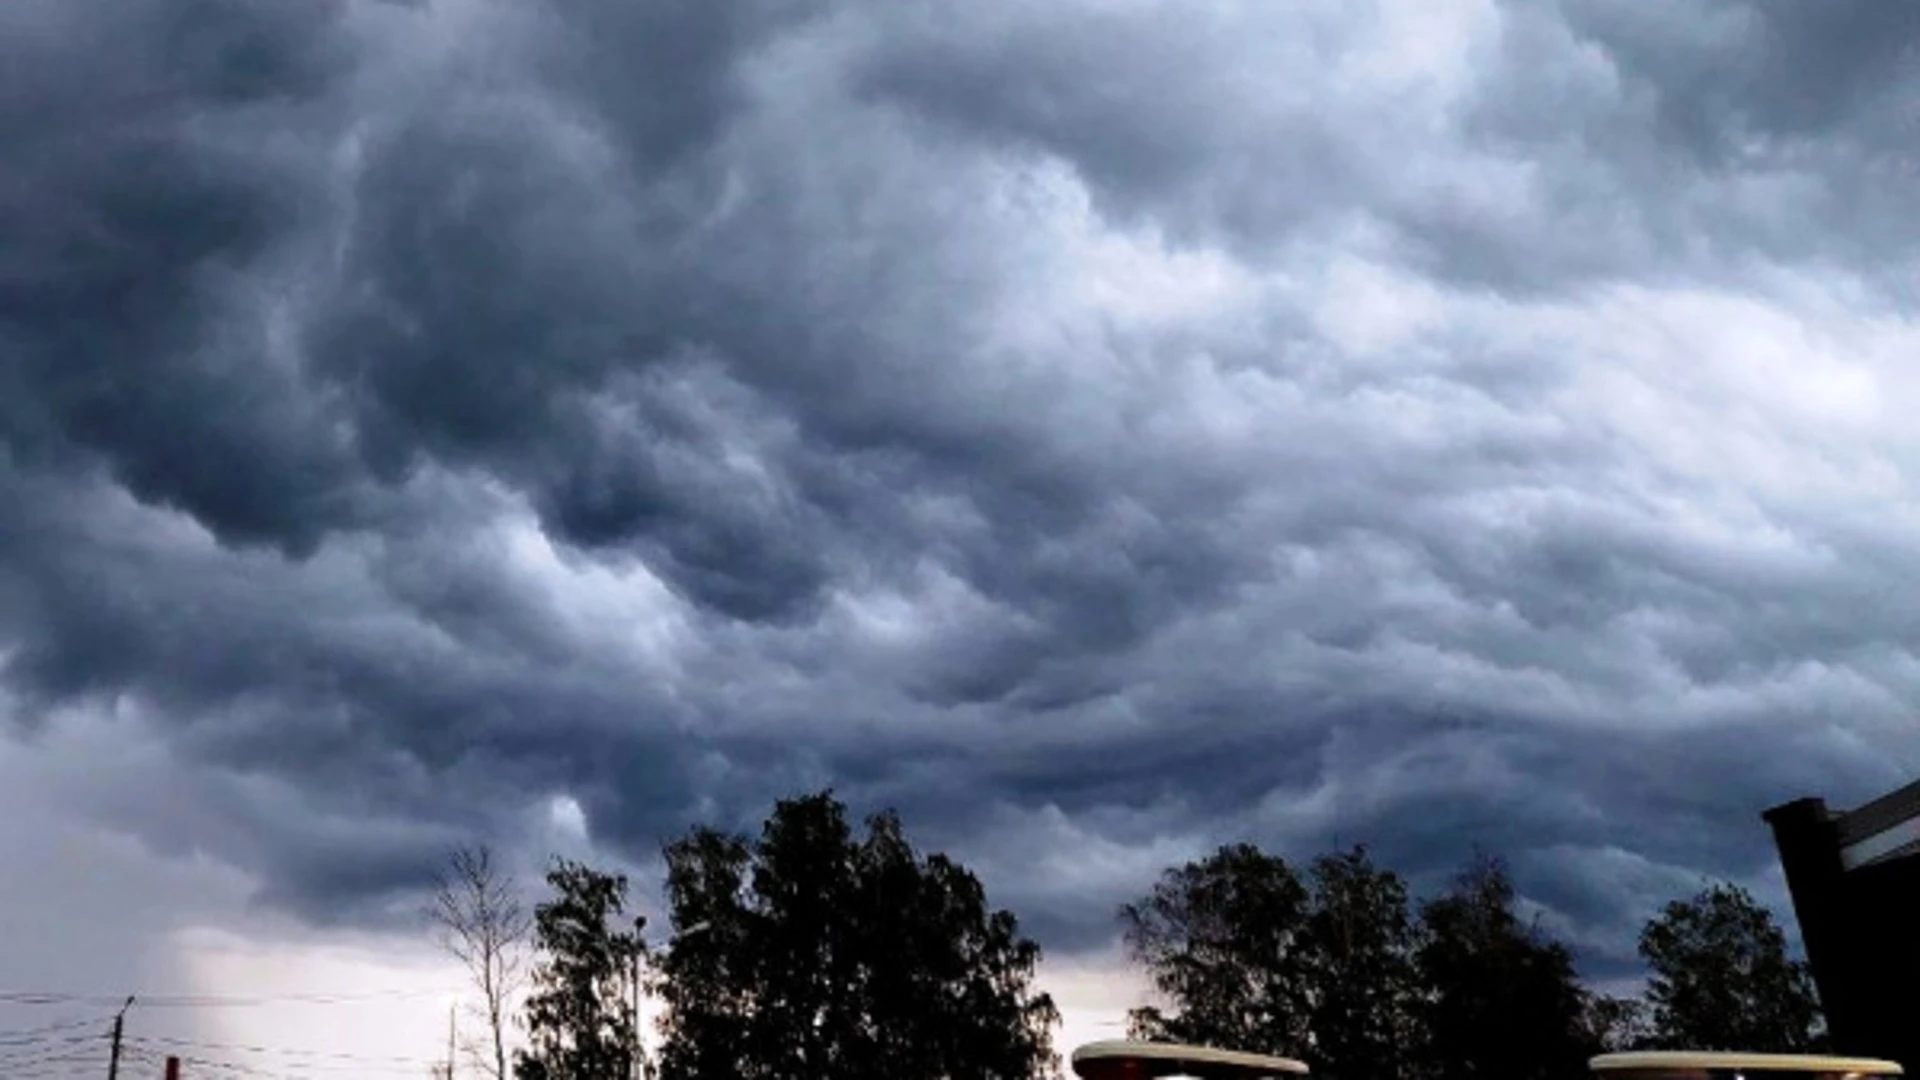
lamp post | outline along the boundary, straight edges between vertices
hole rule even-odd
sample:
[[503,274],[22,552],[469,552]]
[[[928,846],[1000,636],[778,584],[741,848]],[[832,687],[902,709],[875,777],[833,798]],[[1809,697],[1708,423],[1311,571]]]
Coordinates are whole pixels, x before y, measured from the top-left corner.
[[[635,948],[631,959],[632,967],[632,1032],[633,1044],[631,1056],[633,1080],[644,1080],[648,1073],[641,1051],[640,1018],[639,1020],[641,991],[640,966],[641,956],[645,948]],[[712,924],[710,920],[700,920],[679,930],[674,939],[660,944],[654,951],[670,953],[674,942],[708,930]]]

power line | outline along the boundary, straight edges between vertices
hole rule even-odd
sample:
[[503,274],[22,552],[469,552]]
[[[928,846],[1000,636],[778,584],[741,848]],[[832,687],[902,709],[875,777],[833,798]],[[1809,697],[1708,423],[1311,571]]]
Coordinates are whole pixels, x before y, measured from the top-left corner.
[[262,1053],[336,1061],[424,1066],[440,1064],[437,1059],[399,1056],[374,1056],[335,1052],[287,1048],[248,1044],[206,1042],[161,1036],[128,1036],[128,1043],[152,1043],[191,1049],[232,1051],[250,1053]]
[[[10,1048],[0,1058],[0,1072],[9,1078],[40,1074],[52,1066],[84,1067],[91,1076],[99,1066],[105,1037],[104,1033],[91,1036],[44,1036],[40,1045],[23,1045]],[[85,1043],[95,1043],[97,1048],[90,1050],[82,1048]]]
[[[436,1067],[438,1063],[428,1059],[363,1055],[312,1050],[144,1036],[136,1038],[129,1036],[127,1053],[138,1055],[140,1060],[159,1060],[166,1056],[175,1056],[184,1062],[244,1073],[269,1073],[291,1077],[319,1078],[345,1072],[360,1075],[402,1075],[419,1078],[424,1068]],[[238,1055],[251,1055],[253,1060],[246,1060]]]
[[[216,995],[186,994],[139,996],[140,1008],[196,1008],[241,1007],[298,1004],[331,1005],[413,998],[443,997],[465,993],[464,989],[450,988],[374,991],[358,993],[303,993],[256,995]],[[124,995],[102,995],[44,991],[0,991],[0,1004],[39,1006],[70,1005],[105,1007],[118,1007],[124,1000]]]
[[[262,1077],[277,1080],[301,1080],[309,1075],[304,1073],[284,1073],[223,1061],[183,1055],[168,1055],[197,1070],[211,1070],[217,1073],[240,1077]],[[141,1050],[136,1053],[130,1052],[131,1058],[146,1066],[163,1066],[167,1057],[148,1050]]]
[[95,1075],[93,1070],[98,1068],[98,1058],[68,1055],[48,1057],[32,1062],[21,1068],[9,1066],[6,1071],[10,1080],[42,1080],[57,1076]]
[[24,1052],[16,1050],[0,1060],[0,1073],[10,1076],[19,1069],[36,1067],[49,1061],[87,1061],[91,1071],[97,1070],[104,1052],[104,1046],[91,1049],[68,1045],[49,1045]]
[[27,1029],[0,1030],[0,1047],[19,1045],[42,1041],[48,1036],[62,1032],[85,1028],[93,1027],[99,1023],[99,1017],[52,1023]]
[[105,1043],[105,1038],[101,1033],[89,1036],[64,1036],[60,1037],[48,1036],[30,1040],[23,1040],[0,1046],[0,1061],[15,1059],[23,1055],[43,1053],[52,1048],[68,1047],[90,1043]]
[[98,1044],[103,1050],[105,1045],[104,1037],[74,1037],[52,1040],[38,1045],[11,1047],[0,1054],[0,1064],[26,1061],[50,1054],[64,1054],[80,1052],[80,1048],[89,1043]]
[[[251,1063],[192,1055],[168,1055],[197,1070],[207,1070],[237,1078],[272,1078],[276,1080],[326,1080],[330,1077],[344,1072],[362,1076],[386,1070],[397,1072],[404,1068],[407,1076],[418,1076],[418,1066],[377,1066],[371,1069],[367,1066],[346,1063],[316,1064],[303,1062],[287,1063]],[[146,1065],[162,1063],[165,1057],[154,1050],[141,1048],[134,1059]]]
[[[66,1076],[98,1077],[96,1070],[105,1063],[110,1080],[116,1080],[121,1058],[144,1069],[161,1066],[167,1053],[222,1080],[323,1080],[342,1072],[418,1076],[423,1068],[442,1065],[436,1058],[368,1055],[243,1043],[224,1043],[104,1030],[84,1034],[84,1029],[104,1024],[108,1017],[97,1016],[0,1031],[0,1078],[7,1080],[65,1080]],[[464,989],[436,988],[429,989],[230,995],[204,994],[166,994],[137,997],[140,1010],[286,1006],[334,1006],[463,995]],[[49,990],[0,990],[0,1006],[118,1007],[114,1027],[121,1028],[130,999],[125,996]],[[236,1054],[269,1056],[252,1062],[221,1059]],[[211,1056],[186,1056],[164,1048],[176,1048]]]
[[[197,1069],[202,1069],[244,1077],[264,1077],[276,1080],[293,1080],[308,1075],[303,1073],[288,1074],[216,1060],[173,1054],[184,1065],[190,1065]],[[144,1050],[129,1056],[145,1066],[163,1065],[166,1058],[151,1051]]]

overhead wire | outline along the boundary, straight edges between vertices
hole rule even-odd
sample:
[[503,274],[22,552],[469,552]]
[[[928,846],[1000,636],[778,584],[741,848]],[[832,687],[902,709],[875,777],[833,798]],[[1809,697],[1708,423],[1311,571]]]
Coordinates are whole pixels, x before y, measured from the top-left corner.
[[[373,991],[361,993],[303,993],[244,995],[173,994],[136,995],[139,1008],[202,1008],[302,1004],[331,1005],[413,998],[442,997],[463,993],[457,988],[433,988],[429,989]],[[71,993],[52,991],[0,991],[0,1004],[43,1006],[60,1005],[85,1005],[117,1008],[125,1001],[125,995]]]
[[[193,1054],[161,1053],[150,1048],[141,1047],[131,1050],[131,1059],[148,1066],[162,1063],[168,1057],[175,1058],[190,1071],[206,1071],[238,1078],[272,1078],[276,1080],[326,1080],[343,1072],[365,1075],[387,1071],[399,1072],[400,1066],[380,1066],[370,1069],[366,1066],[343,1063],[320,1065],[304,1062],[285,1063],[277,1062],[253,1063]],[[406,1067],[405,1075],[418,1077],[421,1073],[421,1066]]]
[[10,1080],[52,1080],[64,1077],[95,1077],[99,1061],[91,1059],[49,1059],[44,1062],[22,1069],[8,1069],[7,1074]]
[[89,1043],[98,1043],[104,1048],[107,1042],[106,1035],[102,1034],[93,1036],[48,1037],[39,1041],[10,1044],[0,1049],[0,1065],[44,1055],[50,1052],[70,1051],[79,1046]]
[[381,1056],[236,1043],[209,1042],[162,1036],[130,1035],[125,1037],[125,1042],[138,1042],[193,1049],[266,1054],[350,1063],[399,1065],[425,1067],[441,1064],[441,1060],[407,1056]]
[[150,1049],[134,1047],[123,1049],[123,1060],[150,1067],[163,1066],[166,1058],[172,1058],[195,1071],[211,1070],[216,1073],[252,1077],[271,1077],[277,1080],[299,1080],[304,1074],[285,1074],[262,1069],[252,1068],[228,1062],[201,1058],[196,1056],[175,1054],[163,1055]]
[[79,1052],[73,1047],[52,1047],[31,1056],[24,1055],[0,1060],[0,1069],[9,1079],[43,1074],[51,1067],[72,1067],[66,1071],[74,1071],[84,1066],[90,1072],[103,1063],[106,1053],[105,1045],[90,1052]]
[[20,1029],[0,1029],[0,1047],[18,1045],[40,1041],[50,1035],[105,1023],[105,1018],[86,1018],[76,1020],[56,1022],[36,1027]]
[[[445,1062],[436,1058],[370,1055],[239,1042],[217,1042],[129,1032],[122,1037],[122,1060],[146,1068],[160,1068],[167,1056],[229,1080],[264,1078],[271,1080],[328,1080],[342,1072],[416,1076]],[[103,1015],[0,1031],[0,1080],[61,1080],[61,1068],[91,1077],[109,1054],[109,1017]],[[335,1006],[464,995],[460,988],[235,995],[193,994],[136,995],[138,1009],[204,1009],[293,1005]],[[19,989],[0,991],[0,1005],[120,1008],[126,1003],[126,995]],[[99,1032],[79,1033],[97,1024]],[[252,1061],[232,1059],[254,1054]],[[81,1052],[82,1044],[96,1044]]]

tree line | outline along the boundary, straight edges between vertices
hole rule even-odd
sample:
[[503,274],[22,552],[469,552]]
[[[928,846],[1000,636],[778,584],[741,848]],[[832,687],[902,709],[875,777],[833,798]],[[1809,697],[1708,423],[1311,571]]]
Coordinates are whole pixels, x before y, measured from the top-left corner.
[[[630,913],[626,876],[561,858],[545,874],[546,896],[528,909],[507,872],[481,847],[451,856],[429,912],[442,944],[472,975],[482,1035],[467,1046],[469,1069],[496,1080],[782,1080],[804,1077],[988,1080],[1058,1076],[1055,1003],[1034,985],[1040,949],[959,862],[915,849],[893,812],[872,815],[856,830],[831,790],[777,802],[757,837],[699,827],[665,845],[666,940],[650,944],[644,918]],[[1339,1080],[1454,1080],[1581,1075],[1587,1058],[1604,1050],[1670,1048],[1803,1052],[1824,1041],[1813,985],[1770,913],[1739,886],[1715,882],[1655,913],[1639,936],[1647,990],[1635,999],[1595,993],[1579,981],[1573,950],[1522,913],[1508,869],[1497,857],[1477,856],[1442,892],[1415,902],[1404,879],[1357,846],[1298,865],[1250,844],[1232,844],[1167,871],[1117,917],[1126,951],[1158,999],[1128,1014],[1129,1035],[1283,1054]],[[641,1000],[656,1002],[656,1048],[643,1050]]]
[[1600,1052],[1637,1049],[1741,1050],[1792,1053],[1819,1049],[1824,1041],[1817,1002],[1806,966],[1791,957],[1783,930],[1747,891],[1718,882],[1668,904],[1644,925],[1637,947],[1647,973],[1645,996],[1629,999],[1593,992],[1579,981],[1572,949],[1521,913],[1508,868],[1497,858],[1479,855],[1441,892],[1415,905],[1401,876],[1372,862],[1364,846],[1318,857],[1302,871],[1280,857],[1240,843],[1166,872],[1148,895],[1120,912],[1128,950],[1169,1006],[1139,1008],[1129,1018],[1133,1036],[1231,1046],[1303,1059],[1318,1076],[1396,1080],[1464,1080],[1480,1076],[1517,1080],[1584,1075],[1586,1059]]

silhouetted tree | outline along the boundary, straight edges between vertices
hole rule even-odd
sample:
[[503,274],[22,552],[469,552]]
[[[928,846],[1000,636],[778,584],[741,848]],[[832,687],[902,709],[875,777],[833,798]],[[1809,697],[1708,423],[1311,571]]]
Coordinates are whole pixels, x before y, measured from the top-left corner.
[[1819,1007],[1807,967],[1789,957],[1785,935],[1770,913],[1741,888],[1730,884],[1714,884],[1687,900],[1673,902],[1644,927],[1638,947],[1651,972],[1647,993],[1654,1038],[1664,1048],[1802,1053],[1816,1047]]
[[1416,960],[1427,992],[1423,1007],[1427,1065],[1439,1080],[1486,1078],[1533,1080],[1583,1075],[1587,1058],[1600,1049],[1589,1027],[1588,996],[1577,983],[1570,951],[1521,923],[1515,911],[1515,891],[1502,862],[1481,856],[1457,880],[1450,891],[1422,905],[1423,940]]
[[654,971],[664,1006],[660,1066],[664,1080],[761,1080],[805,1076],[931,1080],[1023,1080],[1055,1069],[1050,1033],[1058,1015],[1050,999],[1031,988],[1040,949],[1019,934],[1013,915],[990,909],[974,875],[945,856],[916,854],[891,812],[869,818],[865,838],[855,838],[843,806],[830,791],[777,803],[757,842],[707,828],[695,829],[666,848],[668,901],[676,934]]
[[518,1080],[633,1080],[639,1072],[638,1021],[633,1001],[639,960],[645,949],[640,932],[645,920],[636,918],[630,931],[617,928],[624,909],[628,884],[624,875],[605,873],[574,861],[558,860],[545,878],[555,895],[536,907],[534,924],[539,958],[532,975],[533,988],[525,1007],[525,1022],[531,1046],[515,1055],[515,1074]]
[[1644,1002],[1635,998],[1590,993],[1586,1002],[1585,1027],[1588,1042],[1602,1052],[1617,1052],[1649,1049],[1653,1042],[1648,1010]]
[[1223,846],[1205,859],[1167,870],[1144,899],[1121,907],[1120,918],[1130,955],[1143,966],[1153,987],[1172,1003],[1171,1013],[1152,1006],[1134,1010],[1129,1019],[1133,1037],[1186,1042],[1298,1057],[1308,1054],[1314,1001],[1310,992],[1316,968],[1309,933],[1309,895],[1292,866],[1248,843]]
[[481,998],[478,1011],[486,1029],[486,1046],[470,1045],[467,1052],[484,1074],[499,1080],[508,1078],[505,1032],[509,1017],[509,998],[523,982],[525,955],[532,924],[511,876],[501,869],[487,846],[456,848],[439,877],[428,915],[442,947],[463,965]]
[[700,827],[666,847],[667,897],[674,934],[653,968],[653,982],[666,1007],[658,1022],[665,1039],[658,1058],[662,1075],[680,1080],[759,1079],[777,1074],[756,1056],[741,1053],[755,1029],[762,995],[758,985],[765,962],[752,950],[765,936],[749,887],[754,852],[748,839]]
[[1345,1080],[1395,1080],[1412,1076],[1421,1049],[1417,1013],[1420,989],[1416,963],[1417,931],[1410,914],[1406,885],[1396,873],[1376,867],[1361,846],[1344,853],[1321,857],[1313,863],[1306,938],[1311,962],[1310,1055],[1313,1075]]

